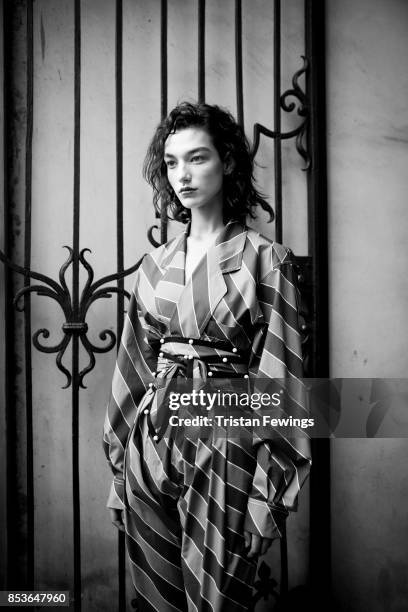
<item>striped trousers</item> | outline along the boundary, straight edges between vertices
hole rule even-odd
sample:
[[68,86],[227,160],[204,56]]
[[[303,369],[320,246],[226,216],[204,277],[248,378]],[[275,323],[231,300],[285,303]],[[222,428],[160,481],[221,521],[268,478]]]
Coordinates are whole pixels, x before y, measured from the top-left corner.
[[156,443],[153,439],[142,410],[129,437],[125,460],[126,486],[125,515],[126,538],[133,582],[136,590],[139,610],[166,612],[186,611],[241,612],[249,608],[257,562],[246,558],[244,546],[243,527],[249,492],[256,463],[250,444],[245,449],[243,443],[216,434],[213,429],[206,437],[193,429],[184,430],[180,426]]

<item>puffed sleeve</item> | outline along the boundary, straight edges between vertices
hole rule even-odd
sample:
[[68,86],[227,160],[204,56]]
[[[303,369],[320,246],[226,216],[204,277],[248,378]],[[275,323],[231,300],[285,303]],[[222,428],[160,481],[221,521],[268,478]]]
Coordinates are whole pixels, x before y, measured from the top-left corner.
[[[306,417],[306,402],[305,389],[301,379],[303,374],[301,340],[299,331],[298,308],[299,303],[292,252],[281,245],[274,244],[269,246],[260,259],[260,269],[258,285],[258,299],[263,315],[263,324],[255,334],[249,368],[249,373],[252,391],[256,390],[269,379],[279,379],[285,388],[285,411]],[[307,437],[288,438],[283,435],[264,436],[260,427],[260,431],[254,432],[254,444],[256,448],[257,464],[248,503],[244,527],[247,531],[269,538],[281,537],[283,525],[290,510],[296,510],[298,493],[309,472],[311,462],[310,443]]]
[[137,407],[149,384],[153,379],[153,373],[157,359],[155,353],[146,341],[146,325],[138,297],[138,286],[140,271],[139,267],[124,322],[124,326],[112,382],[110,398],[107,407],[104,425],[103,444],[105,454],[114,476],[107,506],[111,508],[123,509],[124,489],[124,454],[128,436],[136,414]]

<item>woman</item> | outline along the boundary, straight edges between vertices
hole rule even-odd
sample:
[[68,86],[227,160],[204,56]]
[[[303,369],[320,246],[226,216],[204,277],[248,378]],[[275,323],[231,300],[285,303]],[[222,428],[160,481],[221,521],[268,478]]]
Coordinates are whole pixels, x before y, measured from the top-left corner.
[[217,378],[246,380],[253,390],[261,379],[290,379],[294,390],[288,401],[300,409],[302,362],[297,312],[297,301],[291,252],[245,226],[245,219],[257,205],[268,207],[254,186],[249,145],[242,130],[229,113],[213,105],[181,103],[159,125],[147,153],[144,172],[153,189],[156,208],[160,199],[177,220],[188,221],[185,232],[145,256],[138,272],[125,323],[105,424],[104,439],[106,455],[114,472],[114,483],[108,503],[115,526],[126,531],[132,575],[141,610],[245,610],[249,606],[257,559],[280,534],[288,511],[295,509],[298,491],[307,475],[310,461],[306,439],[268,439],[258,434],[239,444],[234,436],[216,434],[214,427],[201,436],[170,424],[168,398],[170,386],[191,378],[200,386]]

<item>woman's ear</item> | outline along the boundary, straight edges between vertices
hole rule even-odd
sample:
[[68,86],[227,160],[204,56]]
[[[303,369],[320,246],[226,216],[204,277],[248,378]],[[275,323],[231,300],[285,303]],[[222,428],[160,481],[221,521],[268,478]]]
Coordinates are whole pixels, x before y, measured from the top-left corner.
[[235,161],[228,153],[224,161],[224,175],[228,175],[232,173],[235,167]]

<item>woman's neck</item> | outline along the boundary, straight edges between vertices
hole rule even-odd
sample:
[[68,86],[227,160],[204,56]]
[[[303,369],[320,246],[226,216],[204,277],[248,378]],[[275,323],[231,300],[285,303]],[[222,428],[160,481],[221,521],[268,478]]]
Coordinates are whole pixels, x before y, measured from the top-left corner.
[[221,230],[224,226],[222,211],[218,209],[209,216],[208,211],[204,213],[199,210],[201,209],[191,210],[191,221],[189,237],[195,240],[201,240],[210,237]]

